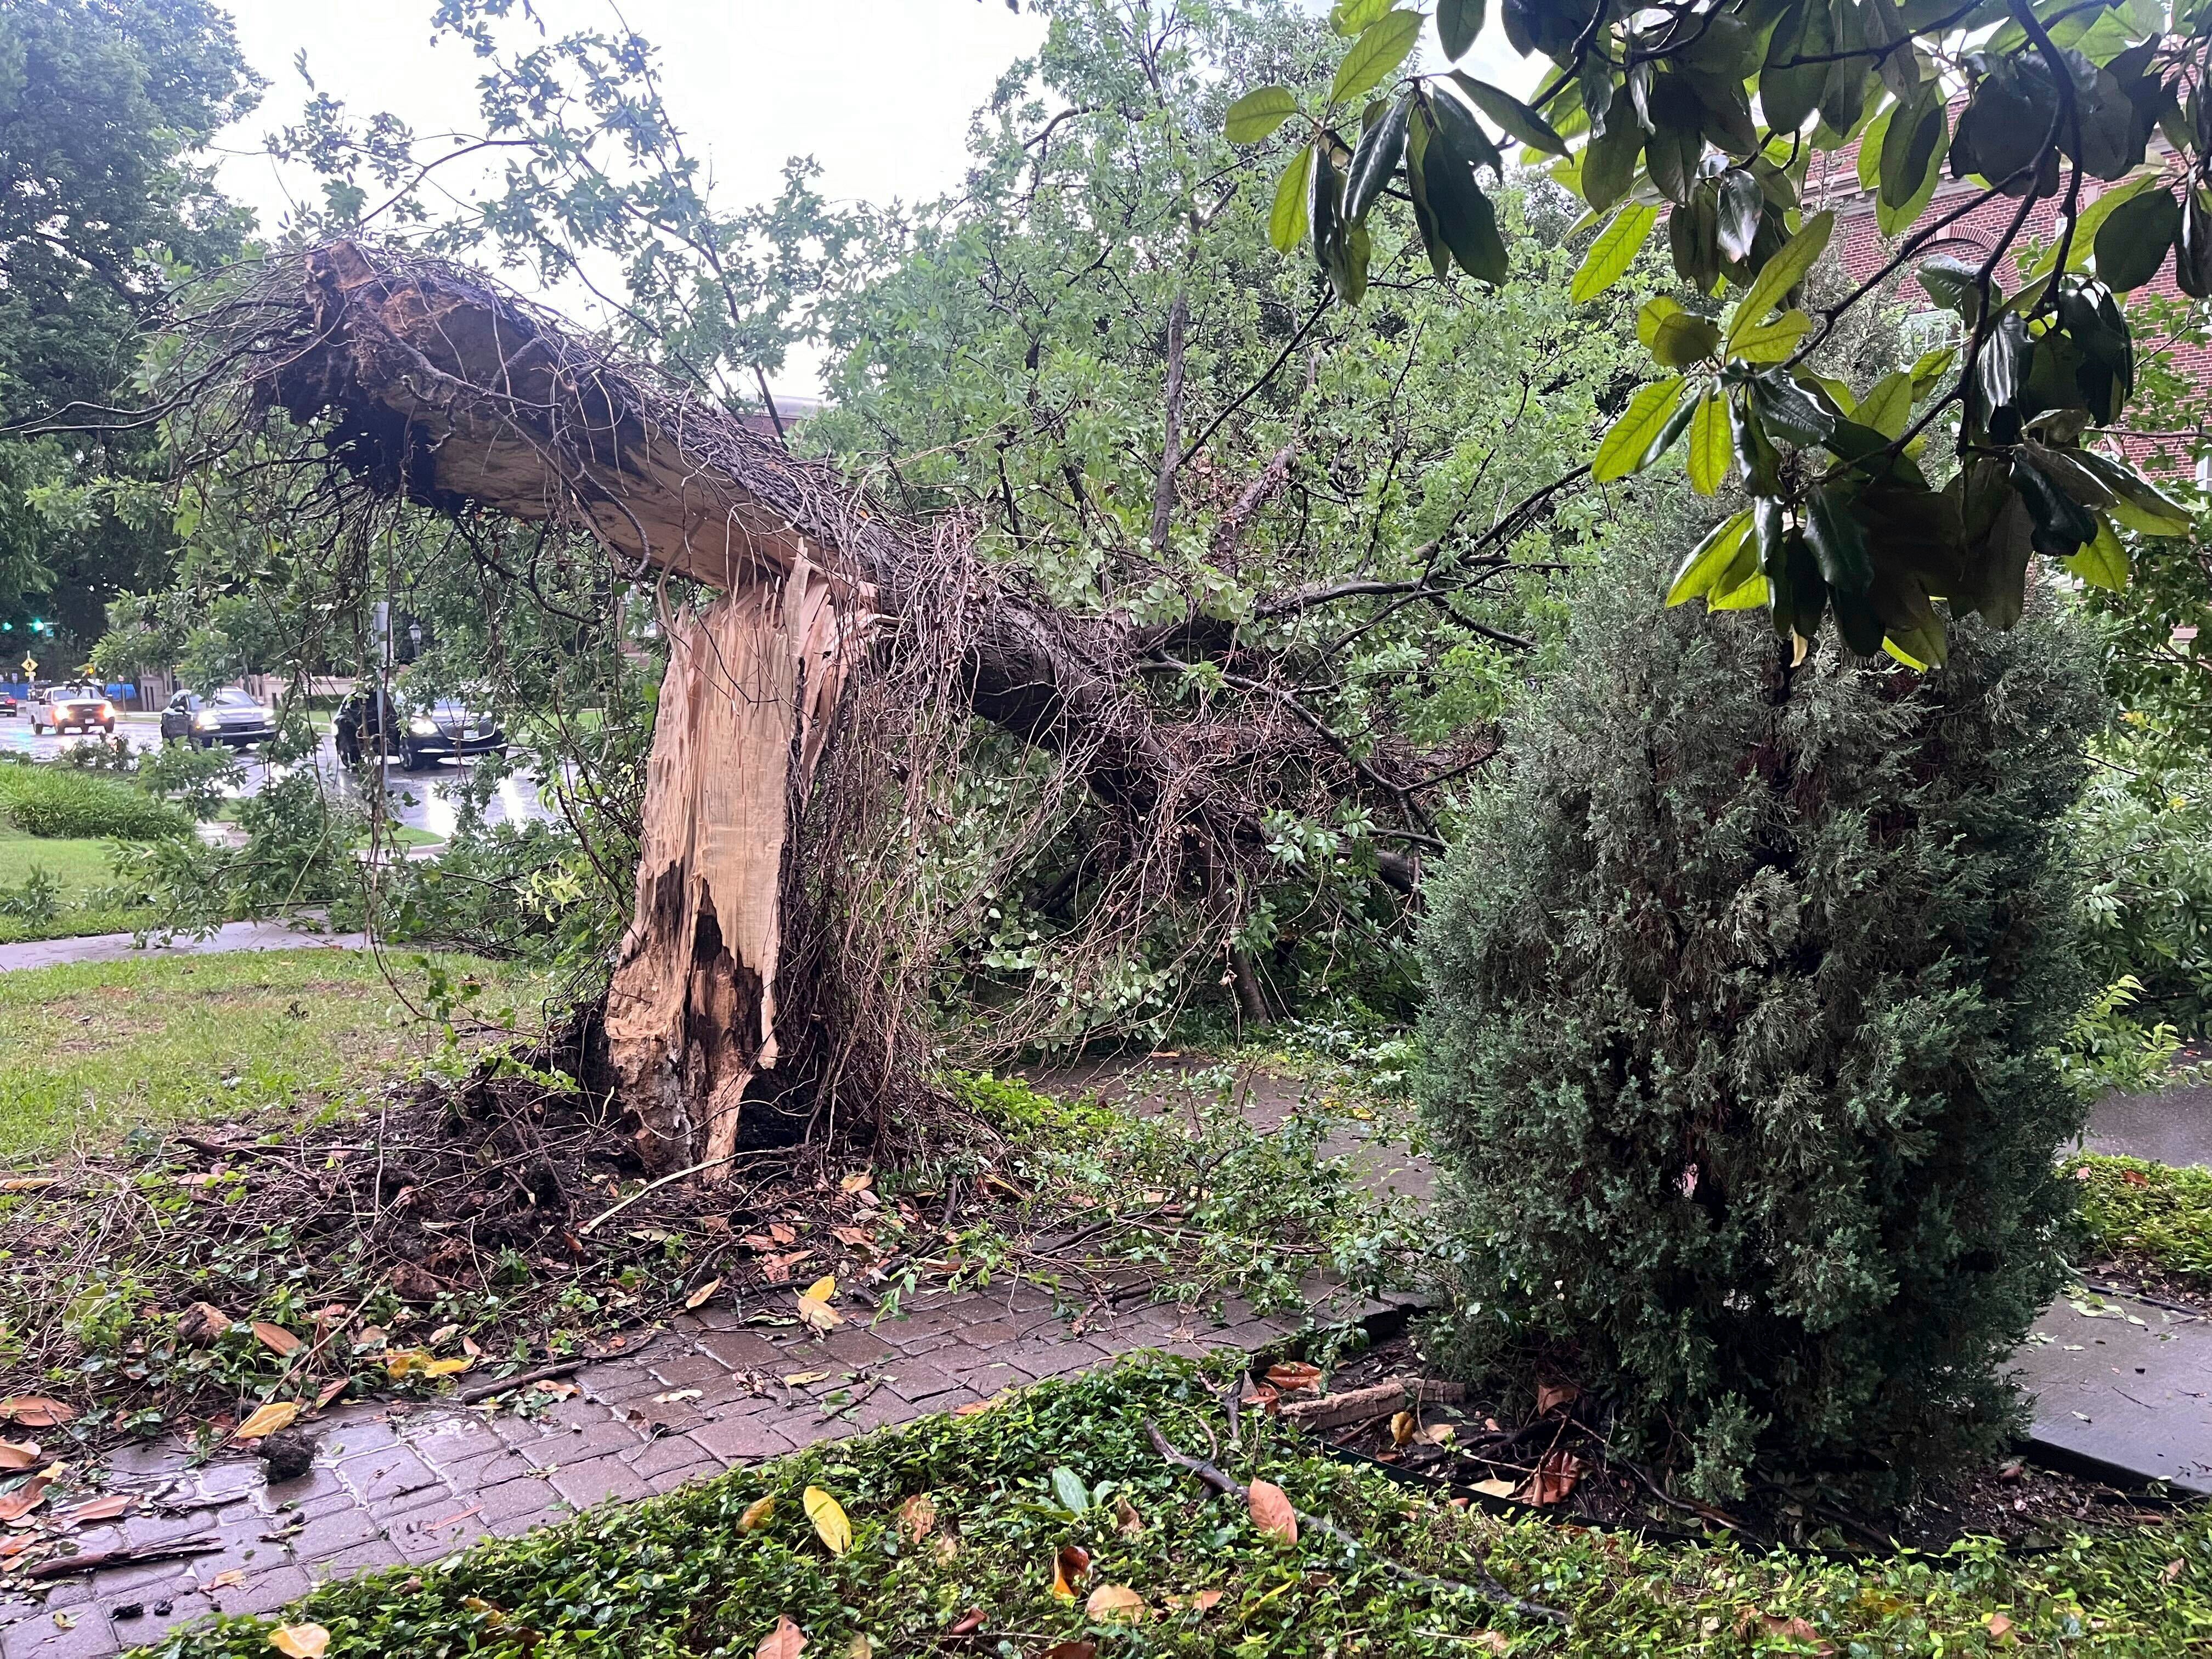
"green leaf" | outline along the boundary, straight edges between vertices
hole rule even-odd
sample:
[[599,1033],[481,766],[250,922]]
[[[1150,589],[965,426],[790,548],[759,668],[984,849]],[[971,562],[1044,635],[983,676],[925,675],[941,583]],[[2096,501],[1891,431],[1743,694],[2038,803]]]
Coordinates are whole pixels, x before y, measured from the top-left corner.
[[1393,9],[1368,27],[1356,40],[1340,64],[1331,88],[1330,102],[1337,106],[1363,95],[1383,83],[1406,58],[1417,40],[1424,21],[1419,13]]
[[1742,169],[1730,168],[1720,179],[1717,232],[1719,246],[1729,261],[1741,261],[1749,256],[1762,221],[1765,204],[1764,192],[1757,179]]
[[1268,232],[1271,243],[1279,252],[1289,254],[1304,240],[1309,228],[1308,192],[1314,158],[1314,148],[1306,145],[1296,153],[1279,181],[1269,216]]
[[1779,362],[1789,357],[1812,325],[1812,318],[1801,309],[1790,308],[1769,320],[1742,330],[1728,344],[1729,356],[1751,362]]
[[1062,1466],[1054,1468],[1049,1474],[1050,1484],[1055,1498],[1061,1508],[1079,1514],[1087,1511],[1091,1506],[1090,1494],[1084,1482],[1071,1470]]
[[1801,446],[1823,442],[1835,429],[1836,417],[1797,383],[1778,369],[1769,368],[1750,380],[1747,389],[1759,414],[1762,426],[1768,434]]
[[2125,588],[2130,574],[2128,554],[2109,523],[2100,514],[2094,538],[2079,553],[2061,561],[2064,568],[2087,585],[2114,592]]
[[1898,112],[1898,106],[1893,105],[1881,112],[1863,129],[1856,154],[1856,172],[1862,189],[1874,192],[1878,187],[1882,155],[1891,122]]
[[1729,611],[1765,607],[1771,603],[1771,589],[1767,577],[1755,567],[1755,563],[1741,582],[1730,586],[1717,582],[1715,593],[1708,601],[1710,611]]
[[1698,401],[1689,430],[1689,446],[1686,460],[1687,474],[1693,489],[1700,495],[1715,495],[1724,480],[1733,457],[1733,439],[1724,399],[1717,393],[1709,393]]
[[2095,232],[2094,245],[2098,278],[2116,292],[2125,292],[2144,285],[2156,276],[2179,231],[2181,216],[2179,203],[2166,189],[2147,189],[2130,198],[2107,216]]
[[1530,149],[1562,157],[1569,154],[1566,142],[1540,112],[1504,90],[1455,70],[1449,77],[1486,117]]
[[[1686,312],[1677,306],[1671,313],[1653,319],[1645,343],[1656,362],[1668,368],[1683,368],[1711,357],[1720,343],[1718,326],[1708,319]],[[1643,319],[1639,317],[1639,337],[1646,334]]]
[[1601,442],[1592,465],[1591,477],[1598,483],[1612,482],[1632,474],[1645,464],[1646,451],[1662,435],[1681,398],[1686,383],[1681,377],[1649,384],[1639,390],[1620,417],[1610,428]]
[[1674,606],[1714,592],[1719,579],[1731,568],[1751,532],[1753,514],[1746,507],[1723,521],[1683,560],[1666,595],[1665,605]]
[[1622,208],[1591,245],[1571,281],[1570,297],[1574,303],[1588,303],[1613,285],[1631,267],[1657,222],[1660,210],[1655,205],[1632,204]]
[[[1982,296],[1976,281],[1978,267],[1954,256],[1938,255],[1921,263],[1916,276],[1925,292],[1937,306],[1959,314],[1971,327],[1978,321]],[[1998,297],[1993,290],[1992,301]]]
[[2068,452],[2075,462],[2105,484],[2114,498],[2107,511],[2122,525],[2142,535],[2170,537],[2189,535],[2194,523],[2190,510],[2158,489],[2129,465],[2096,451],[2082,449]]
[[1872,428],[1893,441],[1901,436],[1909,419],[1913,400],[1911,375],[1895,370],[1877,381],[1854,410],[1854,417],[1859,423]]
[[1455,61],[1468,54],[1481,30],[1485,19],[1486,0],[1439,0],[1437,15],[1439,36],[1447,61]]
[[[2095,236],[2105,221],[2123,204],[2147,190],[2161,185],[2163,175],[2155,172],[2148,172],[2112,186],[2081,210],[2076,218],[2069,259],[2069,270],[2085,270],[2094,250]],[[2050,245],[2028,269],[2028,276],[2047,274],[2056,262],[2059,243],[2055,236]]]
[[1886,236],[1894,236],[1917,221],[1940,182],[1947,130],[1945,109],[1937,83],[1930,82],[1916,106],[1904,107],[1886,134],[1881,157],[1881,183],[1876,203],[1878,227]]
[[1583,198],[1594,209],[1609,208],[1629,192],[1646,136],[1624,100],[1619,100],[1605,132],[1589,141],[1580,154],[1580,184]]
[[1807,220],[1799,231],[1771,256],[1733,313],[1728,337],[1732,345],[1736,336],[1765,319],[1768,313],[1778,307],[1825,250],[1834,231],[1836,215],[1827,210]]
[[1659,328],[1668,318],[1684,313],[1684,308],[1680,302],[1667,295],[1658,295],[1648,301],[1639,311],[1638,317],[1638,332],[1640,342],[1649,349],[1653,346]]
[[1341,37],[1356,37],[1391,9],[1396,0],[1342,0],[1331,9],[1331,28]]
[[1795,133],[1814,111],[1828,76],[1826,62],[1798,63],[1794,60],[1821,58],[1832,49],[1832,33],[1826,0],[1802,0],[1785,14],[1772,33],[1766,62],[1758,76],[1761,116],[1778,134]]
[[1406,146],[1409,114],[1415,94],[1409,88],[1364,133],[1351,163],[1347,185],[1346,213],[1349,221],[1362,221],[1391,176],[1396,172]]
[[1233,143],[1251,143],[1267,137],[1299,110],[1295,94],[1288,87],[1272,85],[1255,89],[1236,100],[1226,113],[1224,135]]
[[1837,592],[1856,595],[1865,592],[1873,580],[1874,570],[1863,530],[1851,509],[1851,502],[1844,490],[1832,483],[1815,489],[1808,501],[1804,530],[1824,580]]

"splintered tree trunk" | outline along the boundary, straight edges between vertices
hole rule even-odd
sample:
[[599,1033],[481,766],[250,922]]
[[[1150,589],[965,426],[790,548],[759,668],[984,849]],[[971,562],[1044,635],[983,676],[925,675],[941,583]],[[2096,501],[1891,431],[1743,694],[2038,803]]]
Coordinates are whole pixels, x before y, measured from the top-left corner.
[[776,998],[784,861],[830,726],[864,613],[839,605],[839,586],[804,561],[782,578],[751,582],[673,623],[648,769],[634,916],[618,954],[606,1008],[607,1054],[647,1167],[665,1171],[704,1164],[727,1170],[748,1086],[777,1064]]

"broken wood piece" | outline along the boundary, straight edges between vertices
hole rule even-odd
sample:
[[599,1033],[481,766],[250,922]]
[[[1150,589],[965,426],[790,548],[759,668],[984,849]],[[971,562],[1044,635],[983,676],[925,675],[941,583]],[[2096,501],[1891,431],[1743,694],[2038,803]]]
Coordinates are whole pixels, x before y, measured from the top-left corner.
[[1280,1405],[1279,1414],[1282,1420],[1315,1430],[1323,1430],[1367,1419],[1408,1404],[1457,1404],[1465,1399],[1465,1387],[1458,1383],[1400,1376],[1358,1389]]
[[125,1545],[40,1562],[17,1570],[21,1577],[31,1579],[45,1579],[75,1576],[112,1566],[162,1561],[223,1550],[227,1547],[220,1539],[204,1535],[189,1539],[138,1546]]

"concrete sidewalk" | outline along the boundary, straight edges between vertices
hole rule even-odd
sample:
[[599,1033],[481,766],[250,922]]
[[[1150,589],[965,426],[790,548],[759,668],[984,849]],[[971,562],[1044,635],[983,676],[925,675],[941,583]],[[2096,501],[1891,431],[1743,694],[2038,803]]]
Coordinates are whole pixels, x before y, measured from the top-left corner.
[[137,945],[137,935],[126,933],[0,945],[0,971],[35,969],[78,963],[191,957],[224,953],[310,948],[362,949],[368,944],[366,934],[329,934],[275,922],[239,922],[222,925],[205,939],[180,935],[166,944],[150,942],[143,949]]

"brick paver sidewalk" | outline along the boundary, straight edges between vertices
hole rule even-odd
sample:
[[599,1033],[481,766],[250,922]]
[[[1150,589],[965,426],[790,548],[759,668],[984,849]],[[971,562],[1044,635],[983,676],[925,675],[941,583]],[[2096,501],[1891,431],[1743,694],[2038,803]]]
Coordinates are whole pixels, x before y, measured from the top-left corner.
[[[1231,1304],[1225,1324],[1159,1304],[1086,1313],[1079,1335],[1042,1290],[1020,1285],[913,1300],[902,1317],[866,1327],[860,1319],[823,1339],[745,1327],[734,1313],[713,1308],[678,1317],[647,1349],[593,1364],[570,1378],[580,1389],[536,1420],[447,1406],[368,1404],[330,1411],[311,1425],[322,1447],[313,1471],[299,1480],[267,1486],[258,1460],[230,1457],[195,1470],[180,1446],[127,1450],[111,1459],[119,1485],[148,1492],[167,1488],[169,1507],[197,1506],[170,1519],[148,1514],[79,1534],[82,1551],[207,1535],[222,1548],[191,1559],[118,1567],[57,1584],[41,1604],[15,1601],[0,1607],[0,1651],[8,1659],[85,1659],[153,1640],[173,1626],[210,1613],[271,1612],[324,1580],[374,1567],[436,1560],[486,1535],[513,1535],[602,1501],[635,1498],[803,1446],[985,1400],[1005,1389],[1095,1367],[1138,1347],[1195,1354],[1218,1346],[1263,1347],[1300,1322],[1261,1319]],[[787,1388],[781,1378],[828,1371],[823,1380]],[[848,1405],[823,1398],[840,1387],[853,1391]],[[1341,1319],[1359,1311],[1346,1305],[1319,1316]]]

